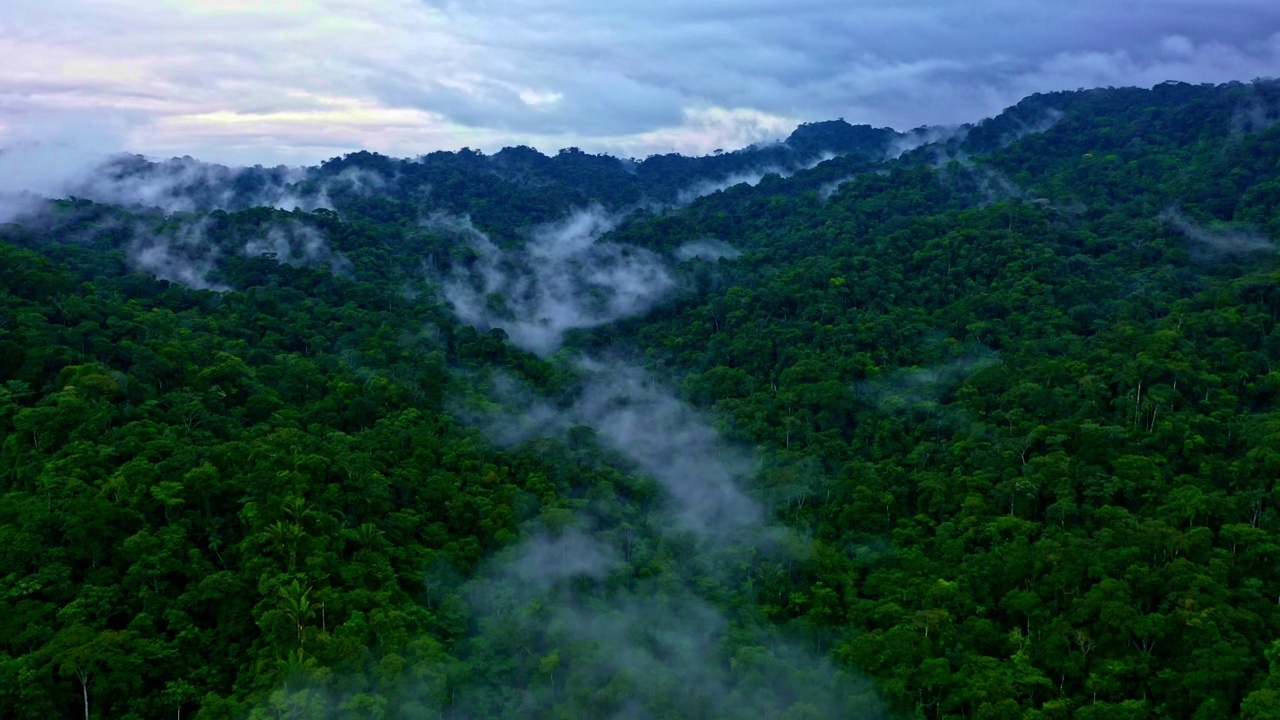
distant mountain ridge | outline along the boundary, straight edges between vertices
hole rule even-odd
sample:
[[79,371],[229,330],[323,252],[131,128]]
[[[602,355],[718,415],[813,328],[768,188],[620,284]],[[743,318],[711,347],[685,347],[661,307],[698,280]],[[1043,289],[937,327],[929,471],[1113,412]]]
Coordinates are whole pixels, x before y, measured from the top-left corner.
[[[771,171],[786,176],[833,158],[850,157],[877,163],[905,154],[905,162],[936,162],[940,157],[988,154],[1062,122],[1078,144],[1095,135],[1089,118],[1102,108],[1136,114],[1145,125],[1113,135],[1132,138],[1150,134],[1178,138],[1178,124],[1195,132],[1245,132],[1280,120],[1280,102],[1274,81],[1213,86],[1164,83],[1151,89],[1111,88],[1032,95],[994,117],[958,127],[925,127],[903,132],[834,120],[801,124],[783,141],[698,157],[659,153],[637,161],[565,148],[550,156],[525,146],[507,147],[491,155],[468,149],[432,152],[410,160],[360,150],[307,168],[227,167],[186,158],[152,161],[136,155],[115,157],[90,178],[69,185],[68,194],[108,203],[157,207],[169,211],[236,209],[258,205],[305,209],[370,210],[359,196],[373,186],[385,198],[430,212],[432,197],[440,205],[435,209],[459,213],[480,200],[522,207],[540,218],[538,208],[553,206],[557,212],[594,201],[610,209],[684,204],[701,191],[737,181],[754,181]],[[1093,142],[1088,148],[1106,150],[1106,142]]]

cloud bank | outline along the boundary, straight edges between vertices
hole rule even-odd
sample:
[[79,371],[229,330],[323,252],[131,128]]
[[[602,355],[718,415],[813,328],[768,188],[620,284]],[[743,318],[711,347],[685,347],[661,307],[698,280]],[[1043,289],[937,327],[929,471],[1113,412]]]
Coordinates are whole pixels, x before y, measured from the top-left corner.
[[9,0],[0,14],[0,40],[7,52],[0,70],[0,147],[52,116],[74,119],[82,133],[109,126],[118,138],[111,148],[162,156],[188,154],[230,164],[308,164],[361,147],[399,156],[467,146],[488,151],[520,143],[548,150],[569,146],[636,157],[665,152],[703,153],[778,138],[799,121],[836,118],[900,128],[975,122],[1035,92],[1113,85],[1153,85],[1162,81],[1221,82],[1273,75],[1280,62],[1280,6],[1268,0],[1174,0],[1158,3],[1077,2],[1056,4],[985,0],[962,4],[929,0],[909,4],[833,3],[826,0],[620,4],[518,0],[303,0],[266,4],[172,0],[158,13],[153,2],[66,0],[55,14],[36,0]]

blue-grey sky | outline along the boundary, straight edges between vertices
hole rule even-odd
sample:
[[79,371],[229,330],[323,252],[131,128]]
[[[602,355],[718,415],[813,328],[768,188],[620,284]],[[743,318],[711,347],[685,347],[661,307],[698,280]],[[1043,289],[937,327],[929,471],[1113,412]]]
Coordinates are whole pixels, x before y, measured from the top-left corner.
[[553,0],[3,0],[0,11],[0,146],[38,142],[74,154],[89,150],[128,150],[155,156],[186,155],[232,164],[301,164],[364,148],[400,156],[468,146],[488,151],[524,143],[549,153],[565,145],[635,157],[673,150],[695,154],[785,136],[797,122],[837,118],[905,129],[924,124],[953,124],[987,117],[1032,92],[1112,85],[1152,85],[1161,81],[1218,82],[1276,75],[1280,64],[1280,4],[1272,0],[874,0],[648,0],[641,2]]

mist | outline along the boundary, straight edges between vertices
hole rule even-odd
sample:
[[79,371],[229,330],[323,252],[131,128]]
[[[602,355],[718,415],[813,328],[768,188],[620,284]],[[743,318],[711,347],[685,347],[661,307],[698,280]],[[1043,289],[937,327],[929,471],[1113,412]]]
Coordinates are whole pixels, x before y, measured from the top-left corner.
[[1247,89],[1247,97],[1240,102],[1233,114],[1231,125],[1232,132],[1236,134],[1246,134],[1262,132],[1268,129],[1280,121],[1280,102],[1266,93],[1261,92],[1257,84],[1248,84]]
[[1256,231],[1222,226],[1211,228],[1207,228],[1197,224],[1176,208],[1170,208],[1159,216],[1160,220],[1177,231],[1193,243],[1193,253],[1210,256],[1226,256],[1244,254],[1257,251],[1277,251],[1280,247],[1268,237]]
[[10,192],[0,191],[0,225],[17,222],[27,217],[41,213],[48,202],[44,197],[26,191]]
[[570,414],[580,423],[595,428],[599,442],[622,455],[662,485],[673,503],[672,514],[677,527],[722,543],[752,540],[763,520],[763,509],[746,495],[741,486],[753,472],[757,462],[746,453],[723,442],[718,433],[704,417],[677,398],[673,391],[641,370],[625,363],[587,360],[580,365],[588,379]]
[[962,382],[970,375],[1000,362],[998,355],[990,350],[986,350],[930,367],[902,369],[872,380],[857,383],[855,387],[859,395],[874,401],[883,411],[911,410],[937,414],[943,409],[939,402],[946,392]]
[[223,292],[234,289],[225,283],[214,279],[227,256],[262,257],[283,264],[324,269],[336,275],[349,276],[353,266],[346,256],[334,249],[326,236],[316,228],[297,221],[279,223],[247,232],[217,233],[210,218],[197,220],[170,220],[156,227],[136,221],[131,229],[132,238],[126,249],[128,262],[136,269],[152,274],[158,278],[194,289]]
[[1052,108],[1045,108],[1039,116],[1029,120],[1023,120],[1015,116],[1007,118],[1012,121],[1014,126],[1000,136],[998,143],[999,147],[1006,147],[1029,135],[1045,132],[1055,126],[1065,115],[1062,111]]
[[[481,615],[471,649],[484,661],[515,651],[515,662],[537,667],[537,683],[516,691],[512,702],[530,716],[559,711],[574,717],[654,718],[689,717],[781,718],[786,716],[872,718],[886,716],[870,684],[792,642],[773,629],[734,619],[698,596],[645,581],[631,588],[625,586],[626,567],[614,548],[574,530],[560,539],[535,538],[514,554],[491,564],[481,579],[463,589]],[[495,699],[513,691],[512,685],[500,675],[462,686],[452,709],[461,718],[494,717],[501,710]],[[529,583],[530,566],[546,570]],[[613,562],[593,564],[591,558],[609,556]],[[571,695],[558,686],[571,683],[576,691]]]
[[962,139],[968,134],[968,128],[964,126],[955,127],[949,126],[923,126],[898,135],[890,143],[885,153],[884,159],[896,159],[909,152],[927,145],[944,144],[953,139]]
[[[270,207],[286,210],[332,209],[326,184],[307,191],[302,186],[310,172],[300,168],[233,168],[201,162],[188,157],[152,162],[138,155],[79,155],[75,149],[38,145],[5,150],[0,156],[0,194],[11,195],[20,193],[50,199],[74,197],[130,208],[156,208],[168,213],[222,210],[230,211],[252,207]],[[7,217],[16,217],[10,210]]]
[[[577,577],[601,579],[620,569],[623,561],[614,549],[596,540],[577,528],[570,528],[559,534],[546,533],[534,535],[496,560],[495,564],[509,572],[511,578],[528,599],[552,589],[561,582]],[[481,597],[475,601],[482,606],[488,599]]]
[[829,152],[824,152],[816,157],[804,162],[786,165],[770,164],[748,170],[741,171],[717,178],[704,178],[677,193],[676,206],[687,205],[697,199],[741,184],[756,186],[768,175],[773,174],[786,178],[800,171],[810,169],[837,156]]
[[680,191],[677,195],[676,206],[682,206],[687,205],[697,199],[742,184],[754,187],[767,175],[776,174],[782,177],[787,177],[794,172],[777,165],[769,165],[761,168],[739,172],[717,178],[705,178]]
[[[472,657],[486,667],[514,650],[517,664],[538,669],[539,682],[516,692],[514,703],[534,716],[559,710],[579,717],[656,718],[669,716],[767,718],[790,716],[871,718],[887,716],[871,684],[758,619],[737,618],[716,605],[698,589],[708,584],[743,582],[733,576],[771,558],[784,558],[806,544],[780,526],[769,524],[764,507],[743,489],[760,465],[754,454],[721,439],[711,420],[678,399],[673,389],[643,370],[621,360],[580,359],[576,366],[582,378],[575,396],[559,407],[508,376],[494,377],[493,398],[502,409],[478,420],[487,433],[504,446],[565,433],[574,427],[591,427],[596,442],[663,487],[665,498],[642,516],[638,542],[614,511],[583,506],[575,513],[569,527],[554,531],[535,525],[523,543],[492,558],[478,577],[460,589],[473,611],[477,635],[469,640]],[[502,674],[470,682],[458,691],[452,707],[463,718],[490,717],[500,710],[495,698],[511,692],[512,680]],[[662,559],[660,576],[646,579],[636,571]],[[556,687],[570,681],[577,690],[571,697]]]
[[[4,135],[0,137],[0,195],[25,195],[53,198],[65,197],[74,180],[89,177],[123,145],[126,127],[116,118],[94,118],[73,113],[56,113],[26,117],[25,122],[4,126]],[[12,203],[0,202],[0,213]],[[0,222],[8,221],[4,215],[0,215]]]
[[208,220],[180,225],[166,232],[154,232],[138,229],[128,249],[128,261],[134,268],[153,275],[158,279],[182,285],[192,289],[222,292],[232,289],[229,285],[209,280],[210,276],[216,268],[221,254],[218,247],[209,242],[207,236]]
[[750,454],[723,442],[709,420],[679,399],[673,390],[638,367],[621,361],[584,358],[576,362],[582,383],[571,404],[559,408],[509,376],[497,375],[492,383],[493,398],[504,411],[485,413],[459,410],[480,426],[500,446],[513,446],[535,438],[561,435],[577,425],[593,428],[597,442],[626,459],[635,468],[659,482],[668,496],[666,525],[673,530],[691,533],[714,544],[764,541],[760,531],[765,511],[741,489],[759,464]]
[[840,186],[856,179],[858,175],[850,175],[822,184],[816,189],[820,200],[824,202],[839,191]]
[[319,177],[313,168],[285,167],[229,167],[184,157],[158,161],[120,151],[128,141],[125,124],[109,118],[104,120],[74,116],[34,120],[20,127],[8,128],[0,152],[0,222],[9,222],[31,211],[35,198],[54,199],[74,197],[130,208],[156,208],[168,213],[223,210],[231,211],[252,207],[270,207],[289,211],[298,210],[334,209],[329,195],[339,189],[363,194],[384,188],[387,180],[372,172],[351,167],[332,177]]
[[648,311],[676,287],[663,257],[642,248],[602,240],[602,236],[614,227],[615,220],[597,205],[575,212],[559,222],[534,229],[528,242],[518,250],[502,250],[467,220],[437,215],[427,222],[428,226],[460,235],[476,253],[475,263],[457,269],[443,284],[443,296],[461,320],[482,329],[501,327],[515,345],[545,356],[559,348],[567,331],[595,327]]
[[166,216],[155,213],[134,215],[93,206],[79,205],[56,209],[50,208],[46,201],[38,201],[19,219],[34,244],[77,244],[102,250],[120,250],[130,268],[191,289],[223,292],[234,289],[225,279],[224,268],[234,258],[264,258],[282,264],[323,269],[337,275],[350,276],[353,267],[349,259],[334,248],[321,229],[286,215],[252,226],[238,226],[210,216],[196,217],[184,215]]
[[268,228],[264,234],[250,239],[243,247],[242,254],[247,257],[266,256],[283,264],[304,267],[325,267],[334,275],[351,276],[353,265],[347,257],[333,249],[327,237],[317,228],[295,221]]

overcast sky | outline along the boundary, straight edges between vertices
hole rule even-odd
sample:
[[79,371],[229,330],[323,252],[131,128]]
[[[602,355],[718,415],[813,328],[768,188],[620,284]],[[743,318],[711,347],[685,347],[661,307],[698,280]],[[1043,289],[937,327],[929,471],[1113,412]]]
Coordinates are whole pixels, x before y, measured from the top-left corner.
[[638,157],[658,152],[702,153],[784,136],[799,122],[838,118],[905,129],[925,124],[953,124],[985,118],[1032,92],[1112,85],[1152,85],[1161,81],[1220,82],[1280,74],[1280,3],[1275,0],[691,0],[465,0],[0,0],[0,146],[31,142],[162,156],[185,155],[232,164],[308,164],[362,147],[402,157],[465,146],[490,151],[512,144],[528,144],[548,153],[566,146]]

